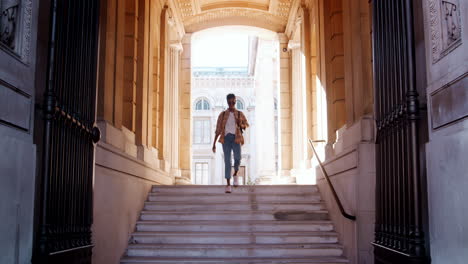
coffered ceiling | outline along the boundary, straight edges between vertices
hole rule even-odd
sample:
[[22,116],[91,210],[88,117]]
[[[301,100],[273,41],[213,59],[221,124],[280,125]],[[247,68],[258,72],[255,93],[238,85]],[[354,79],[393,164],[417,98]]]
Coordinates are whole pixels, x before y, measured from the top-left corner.
[[268,29],[277,32],[284,32],[290,15],[291,10],[297,9],[300,0],[205,0],[175,0],[180,15],[186,32],[193,32],[211,27],[227,25],[243,25],[254,26]]

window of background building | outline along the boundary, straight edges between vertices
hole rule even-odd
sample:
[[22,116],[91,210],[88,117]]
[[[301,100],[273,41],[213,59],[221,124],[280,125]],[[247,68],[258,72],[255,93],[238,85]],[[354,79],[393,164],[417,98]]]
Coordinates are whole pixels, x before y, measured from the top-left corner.
[[210,120],[208,119],[195,119],[194,122],[194,143],[197,144],[209,144],[211,139],[210,138],[211,133],[210,124]]
[[210,105],[208,101],[205,99],[200,99],[196,102],[195,106],[195,110],[208,110],[210,109]]
[[239,110],[244,110],[244,104],[241,100],[237,99],[236,108]]
[[275,124],[274,125],[275,142],[277,145],[278,141],[278,129],[279,131],[278,124],[278,118],[279,117],[275,116],[275,121],[274,119]]
[[196,162],[195,165],[195,180],[194,184],[209,184],[209,167],[207,162]]

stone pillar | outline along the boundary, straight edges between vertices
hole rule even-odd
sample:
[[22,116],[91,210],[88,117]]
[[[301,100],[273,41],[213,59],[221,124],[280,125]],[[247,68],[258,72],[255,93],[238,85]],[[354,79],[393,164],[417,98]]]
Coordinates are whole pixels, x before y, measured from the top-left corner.
[[166,78],[167,82],[165,83],[164,114],[164,148],[165,170],[169,172],[172,176],[176,177],[176,185],[177,183],[177,178],[181,176],[179,165],[179,85],[179,56],[182,49],[182,44],[179,42],[169,43],[168,52]]
[[306,177],[306,169],[308,168],[307,153],[307,125],[306,102],[306,86],[305,65],[305,57],[301,47],[301,43],[296,41],[290,41],[287,47],[291,50],[292,56],[292,123],[293,167],[291,171],[291,176],[295,178],[299,184],[301,177]]
[[[222,144],[217,141],[216,142],[216,152],[214,155],[214,163],[211,165],[215,167],[214,169],[216,181],[213,183],[217,184],[221,184],[222,185],[227,183],[224,179],[225,176],[224,157],[223,151]],[[221,112],[225,110],[223,106],[221,105],[215,105],[214,108],[213,112],[212,123],[211,124],[212,128],[211,132],[213,137],[215,136],[216,125],[218,117],[218,116]],[[211,146],[211,141],[210,144]]]
[[292,105],[291,94],[291,80],[290,55],[287,49],[288,41],[288,37],[283,33],[278,34],[280,49],[279,85],[280,90],[278,103],[279,102],[278,108],[279,114],[279,127],[280,131],[279,142],[280,146],[279,147],[280,154],[279,158],[280,178],[280,183],[291,183],[294,181],[290,176],[290,171],[292,168],[292,130],[291,109]]
[[256,141],[257,143],[256,127],[255,111],[256,113],[255,105],[251,105],[246,108],[247,111],[245,112],[244,113],[248,119],[249,125],[250,125],[248,129],[247,135],[249,144],[248,144],[250,156],[249,170],[245,173],[247,174],[246,182],[247,184],[249,177],[251,182],[255,182],[255,178],[257,177],[257,147],[255,143]]
[[275,164],[275,143],[274,138],[275,134],[274,129],[274,98],[273,94],[275,90],[273,86],[276,82],[274,82],[274,76],[276,60],[274,59],[275,53],[275,42],[269,41],[259,40],[257,66],[255,80],[256,106],[255,110],[256,118],[256,132],[257,136],[256,142],[257,148],[262,151],[257,151],[257,180],[259,184],[267,184],[272,183],[276,175]]
[[192,140],[191,117],[192,102],[191,101],[191,34],[185,34],[182,40],[183,50],[180,60],[180,70],[181,70],[179,78],[180,82],[179,87],[179,114],[180,118],[179,129],[179,152],[181,175],[185,182],[190,183],[192,182],[191,177]]

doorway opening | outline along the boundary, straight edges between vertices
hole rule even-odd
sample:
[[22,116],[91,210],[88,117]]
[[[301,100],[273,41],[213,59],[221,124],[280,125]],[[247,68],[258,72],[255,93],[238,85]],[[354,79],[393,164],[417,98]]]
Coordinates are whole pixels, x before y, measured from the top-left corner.
[[224,184],[224,154],[220,143],[216,142],[216,154],[212,150],[217,120],[220,113],[228,108],[226,96],[231,93],[236,95],[236,108],[244,113],[250,125],[243,133],[245,143],[242,147],[240,177],[240,184],[269,184],[277,182],[280,175],[281,167],[280,120],[278,108],[280,102],[279,89],[279,44],[276,33],[261,29],[242,26],[230,26],[207,29],[193,34],[191,41],[191,100],[192,146],[191,150],[192,184],[216,185]]

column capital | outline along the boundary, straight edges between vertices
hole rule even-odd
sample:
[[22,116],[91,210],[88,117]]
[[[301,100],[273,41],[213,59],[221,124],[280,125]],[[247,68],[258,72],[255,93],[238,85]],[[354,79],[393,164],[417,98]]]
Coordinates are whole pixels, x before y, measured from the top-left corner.
[[178,51],[183,51],[183,46],[181,42],[182,41],[171,41],[169,45],[170,48],[175,50]]
[[296,26],[298,26],[302,24],[304,20],[304,9],[303,7],[299,7],[298,12],[297,10],[297,15],[294,22]]
[[301,44],[299,41],[293,40],[289,40],[288,45],[288,49],[291,50],[300,48]]

